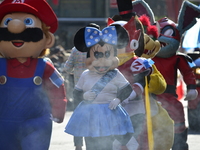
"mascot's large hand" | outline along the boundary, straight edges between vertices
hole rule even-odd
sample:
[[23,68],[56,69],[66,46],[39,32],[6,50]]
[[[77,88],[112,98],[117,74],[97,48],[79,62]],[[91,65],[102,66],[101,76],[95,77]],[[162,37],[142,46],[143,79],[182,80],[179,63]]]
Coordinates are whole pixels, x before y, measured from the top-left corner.
[[133,74],[135,83],[137,83],[141,84],[144,89],[145,86],[145,76],[149,76],[152,72],[152,66],[154,62],[150,59],[147,59],[145,58],[140,57],[138,58],[134,61],[133,62],[130,68]]
[[184,100],[192,100],[196,99],[196,98],[198,94],[197,90],[195,89],[189,89],[188,91],[187,89],[187,93],[186,96]]
[[84,93],[83,96],[84,100],[86,100],[91,101],[95,99],[96,95],[96,93],[92,91],[88,91]]
[[120,104],[120,100],[117,98],[114,99],[110,102],[109,107],[111,110],[116,109],[116,107]]
[[152,71],[152,65],[154,62],[150,59],[148,59],[140,57],[138,58],[137,59],[132,62],[134,63],[132,63],[130,68],[133,74],[136,74],[141,73],[145,71],[148,71],[146,72],[147,74],[145,75],[150,75]]

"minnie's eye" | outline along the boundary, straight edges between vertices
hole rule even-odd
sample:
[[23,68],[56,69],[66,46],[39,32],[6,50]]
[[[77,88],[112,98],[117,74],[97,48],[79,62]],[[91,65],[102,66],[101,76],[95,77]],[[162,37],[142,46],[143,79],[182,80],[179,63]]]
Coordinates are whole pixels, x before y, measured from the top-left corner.
[[110,51],[106,51],[105,53],[105,57],[108,58],[110,57]]
[[97,60],[98,58],[99,53],[98,52],[94,52],[94,56]]
[[27,18],[24,20],[24,24],[28,26],[33,26],[34,21],[33,20],[32,18]]
[[8,18],[4,21],[4,25],[7,26],[10,21],[12,20],[12,18]]
[[103,53],[101,52],[94,52],[94,56],[96,59],[101,58],[103,57]]

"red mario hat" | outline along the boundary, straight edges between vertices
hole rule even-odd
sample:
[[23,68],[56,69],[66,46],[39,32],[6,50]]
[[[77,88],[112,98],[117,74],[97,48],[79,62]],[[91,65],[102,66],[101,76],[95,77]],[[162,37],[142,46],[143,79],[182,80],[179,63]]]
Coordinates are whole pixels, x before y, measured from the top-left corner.
[[57,18],[55,14],[52,9],[46,1],[47,0],[4,0],[0,5],[0,20],[3,19],[4,16],[9,13],[18,12],[23,12],[32,14],[36,16],[43,22],[48,26],[50,26],[50,32],[54,33],[57,29],[58,27],[58,23]]

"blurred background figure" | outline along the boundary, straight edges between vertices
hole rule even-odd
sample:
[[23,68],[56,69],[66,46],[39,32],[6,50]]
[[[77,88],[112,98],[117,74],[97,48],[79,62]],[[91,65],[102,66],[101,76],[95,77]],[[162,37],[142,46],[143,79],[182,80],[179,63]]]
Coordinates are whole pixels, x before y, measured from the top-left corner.
[[196,52],[200,50],[198,50],[200,47],[200,19],[197,18],[197,20],[196,18],[197,22],[193,27],[186,31],[185,36],[184,34],[184,38],[182,42],[182,47],[185,51],[187,53],[193,53],[194,51]]
[[49,58],[50,58],[54,65],[58,70],[59,71],[62,73],[63,73],[63,67],[65,62],[68,58],[70,54],[70,52],[68,52],[60,45],[58,45],[56,46],[50,50]]
[[[79,103],[73,100],[73,91],[74,87],[78,81],[83,71],[85,71],[87,69],[85,65],[85,61],[87,56],[86,57],[87,53],[86,52],[82,52],[78,51],[75,47],[73,47],[70,53],[70,55],[66,61],[64,61],[64,65],[62,67],[62,71],[65,75],[66,82],[68,82],[67,87],[68,90],[67,90],[70,96],[68,99],[70,102],[71,110],[74,110]],[[92,27],[96,27],[94,28],[100,29],[100,26],[94,23],[90,23],[86,26]]]
[[183,38],[182,45],[184,52],[191,56],[196,66],[194,67],[193,68],[196,79],[196,84],[198,92],[198,95],[196,99],[192,101],[188,101],[188,121],[190,132],[200,132],[200,93],[200,19],[196,18],[197,22],[193,27],[186,31],[186,32]]
[[88,53],[78,51],[74,46],[71,51],[70,55],[66,62],[63,63],[65,63],[63,67],[63,72],[65,75],[65,82],[68,82],[67,87],[68,91],[70,96],[68,100],[69,100],[70,106],[70,110],[74,110],[78,104],[80,102],[75,102],[73,99],[73,91],[74,87],[78,81],[79,78],[83,71],[86,70],[85,64],[86,54]]

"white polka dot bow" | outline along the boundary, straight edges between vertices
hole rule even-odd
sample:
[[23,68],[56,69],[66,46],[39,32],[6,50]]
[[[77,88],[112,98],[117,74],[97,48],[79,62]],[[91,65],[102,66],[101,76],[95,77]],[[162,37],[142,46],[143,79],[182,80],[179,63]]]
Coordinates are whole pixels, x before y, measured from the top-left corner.
[[87,43],[85,43],[87,47],[90,47],[96,44],[101,40],[102,40],[106,43],[114,45],[117,45],[117,35],[116,28],[114,26],[110,26],[105,28],[101,31],[93,27],[86,27],[85,30],[85,42]]

